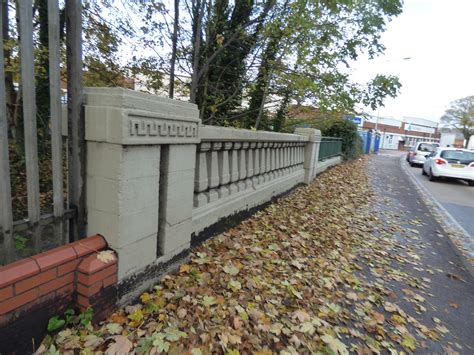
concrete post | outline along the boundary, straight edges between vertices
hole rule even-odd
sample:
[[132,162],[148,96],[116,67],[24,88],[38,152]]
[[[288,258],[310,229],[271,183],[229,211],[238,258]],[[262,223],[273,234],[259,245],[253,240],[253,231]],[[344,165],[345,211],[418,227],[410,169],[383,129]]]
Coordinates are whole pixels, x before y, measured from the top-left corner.
[[91,88],[86,90],[85,118],[86,122],[87,160],[87,190],[88,234],[103,234],[109,244],[118,254],[118,272],[119,282],[153,264],[163,254],[170,258],[190,246],[196,148],[199,138],[200,122],[196,105],[119,88]]
[[296,128],[295,133],[301,135],[308,137],[308,141],[305,146],[304,153],[304,171],[305,169],[304,182],[305,184],[309,184],[313,180],[316,175],[316,168],[318,161],[319,151],[321,140],[321,133],[319,130],[308,128]]
[[196,145],[186,144],[188,145],[171,145],[162,147],[161,156],[162,161],[161,165],[160,180],[160,210],[158,242],[159,251],[159,255],[165,255],[170,256],[175,255],[186,249],[190,248],[192,229],[192,217],[194,184],[196,153]]

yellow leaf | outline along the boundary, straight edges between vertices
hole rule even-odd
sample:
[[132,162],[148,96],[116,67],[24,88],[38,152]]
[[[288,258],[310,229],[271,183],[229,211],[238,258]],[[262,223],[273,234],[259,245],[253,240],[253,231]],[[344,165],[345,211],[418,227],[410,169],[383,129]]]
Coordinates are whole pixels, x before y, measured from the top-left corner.
[[100,251],[97,255],[97,259],[107,264],[107,263],[115,261],[116,259],[114,252],[111,250],[103,250],[105,251]]
[[411,350],[416,350],[416,340],[411,336],[407,333],[403,334],[403,340],[401,344],[404,348]]
[[138,322],[142,320],[143,318],[143,314],[141,310],[137,310],[127,317],[133,321]]
[[151,299],[151,297],[149,293],[146,292],[144,293],[140,296],[141,301],[146,304],[147,303],[149,303]]
[[182,264],[180,267],[179,272],[182,273],[186,273],[190,271],[191,270],[191,266],[188,264]]

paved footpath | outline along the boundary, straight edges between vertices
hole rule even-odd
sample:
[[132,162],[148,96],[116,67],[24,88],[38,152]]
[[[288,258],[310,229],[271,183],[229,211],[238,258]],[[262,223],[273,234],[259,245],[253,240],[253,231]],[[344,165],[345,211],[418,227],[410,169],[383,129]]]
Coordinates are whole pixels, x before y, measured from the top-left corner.
[[447,236],[400,165],[400,155],[391,156],[370,156],[334,167],[319,176],[312,184],[298,188],[237,226],[195,248],[188,263],[181,265],[177,272],[167,276],[152,290],[143,294],[137,303],[118,310],[103,324],[85,329],[79,326],[64,330],[43,342],[44,347],[62,352],[71,350],[104,351],[115,354],[131,352],[152,354],[154,350],[179,354],[273,354],[286,355],[320,353],[345,355],[349,353],[368,354],[474,354],[474,279],[466,270]]
[[[371,182],[376,193],[373,209],[377,216],[388,223],[398,223],[402,229],[395,234],[404,247],[400,251],[401,255],[417,255],[420,261],[415,265],[402,262],[399,266],[402,271],[422,280],[429,281],[429,289],[424,295],[427,301],[422,310],[412,302],[410,291],[393,281],[389,286],[397,296],[397,304],[405,311],[428,326],[435,326],[438,322],[444,324],[449,330],[440,342],[428,341],[424,350],[418,348],[417,353],[448,353],[452,350],[464,354],[474,354],[474,278],[464,267],[457,251],[426,206],[409,178],[401,168],[399,155],[376,155],[371,157],[368,169],[371,175]],[[403,230],[412,232],[408,239]]]

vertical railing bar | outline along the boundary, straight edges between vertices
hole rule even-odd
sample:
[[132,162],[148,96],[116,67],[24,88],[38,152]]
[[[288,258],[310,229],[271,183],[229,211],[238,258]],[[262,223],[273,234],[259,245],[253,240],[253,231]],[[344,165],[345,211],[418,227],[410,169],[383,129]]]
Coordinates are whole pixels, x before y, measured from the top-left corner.
[[26,162],[27,183],[28,217],[33,228],[34,242],[34,249],[38,252],[40,248],[40,237],[36,230],[40,216],[39,189],[39,175],[37,145],[36,101],[35,93],[34,60],[33,55],[32,0],[23,0],[18,2],[20,22],[20,48],[21,70],[21,82],[23,95],[22,99],[23,103],[23,112]]
[[84,237],[86,224],[85,219],[85,140],[85,127],[83,111],[82,55],[82,5],[81,0],[66,0],[66,36],[67,58],[67,80],[68,102],[68,196],[69,208],[75,209],[77,213],[75,218],[70,225],[70,239],[76,240]]
[[64,211],[63,180],[62,147],[62,136],[61,103],[60,80],[60,46],[59,23],[59,9],[58,0],[48,0],[48,30],[50,82],[51,126],[52,130],[51,137],[52,161],[53,185],[53,212],[55,217],[55,223],[56,235],[65,243],[69,240],[63,240],[64,233],[63,228],[62,218]]
[[[14,256],[12,202],[11,197],[10,165],[9,160],[8,131],[8,125],[6,105],[5,73],[4,62],[4,53],[2,48],[0,51],[0,221],[1,233],[4,241],[3,246],[6,252],[5,259],[6,263],[13,261]],[[3,12],[5,0],[0,0],[0,42],[3,46]]]

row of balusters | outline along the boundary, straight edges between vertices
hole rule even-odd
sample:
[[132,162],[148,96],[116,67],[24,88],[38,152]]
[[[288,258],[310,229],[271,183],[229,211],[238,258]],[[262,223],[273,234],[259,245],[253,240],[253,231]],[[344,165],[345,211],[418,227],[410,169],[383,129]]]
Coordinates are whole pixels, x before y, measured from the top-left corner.
[[196,164],[194,207],[199,207],[216,200],[256,186],[263,183],[288,174],[300,168],[304,160],[304,150],[305,142],[203,142],[198,146]]

